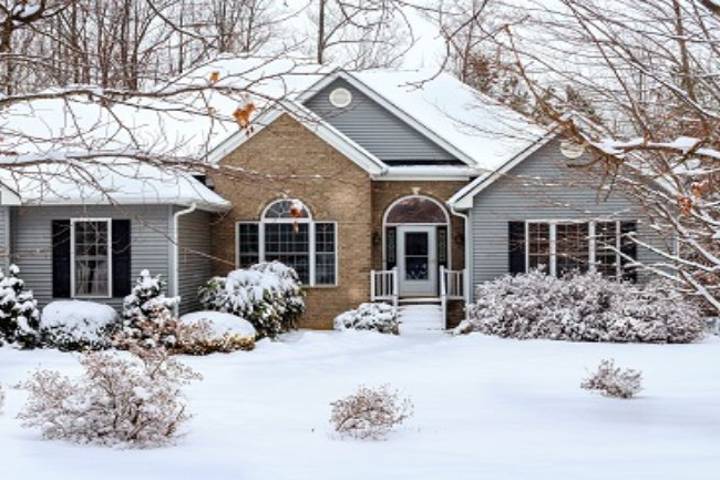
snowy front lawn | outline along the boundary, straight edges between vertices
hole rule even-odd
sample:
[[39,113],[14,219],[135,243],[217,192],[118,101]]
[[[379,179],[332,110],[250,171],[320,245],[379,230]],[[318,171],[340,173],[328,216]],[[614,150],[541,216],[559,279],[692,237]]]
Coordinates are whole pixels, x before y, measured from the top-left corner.
[[[21,429],[16,418],[26,394],[11,387],[36,367],[55,368],[72,375],[80,371],[73,354],[50,351],[22,351],[0,348],[0,380],[8,398],[0,420],[0,446],[4,478],[43,479],[51,478],[96,479],[339,479],[567,479],[716,479],[720,470],[720,342],[715,336],[699,344],[681,345],[602,344],[505,340],[476,334],[460,337],[433,335],[406,337],[364,332],[305,332],[283,335],[280,342],[260,341],[255,351],[182,358],[206,378],[188,388],[189,404],[195,416],[176,446],[150,450],[125,450],[79,446],[41,439],[37,432]],[[331,434],[328,422],[331,402],[353,392],[360,383],[372,386],[389,383],[413,400],[416,414],[383,442],[341,440]],[[604,358],[612,358],[621,366],[642,370],[644,391],[634,400],[609,399],[580,389],[581,380]]]

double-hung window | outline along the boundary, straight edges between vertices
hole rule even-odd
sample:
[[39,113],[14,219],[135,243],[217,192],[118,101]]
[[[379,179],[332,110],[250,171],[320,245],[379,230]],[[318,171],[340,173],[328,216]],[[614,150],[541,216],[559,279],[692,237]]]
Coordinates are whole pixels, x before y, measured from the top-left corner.
[[304,284],[312,286],[333,285],[337,284],[337,224],[333,222],[324,222],[314,221],[307,207],[298,200],[283,199],[271,203],[264,211],[259,222],[238,222],[236,230],[236,262],[239,268],[246,268],[261,261],[279,261],[295,269],[300,279]]
[[73,297],[111,297],[112,288],[111,281],[112,277],[111,246],[111,219],[96,219],[71,219],[71,243],[70,247],[71,257],[71,284]]
[[[525,261],[520,260],[520,265],[525,264],[525,271],[540,269],[552,275],[561,277],[573,272],[585,272],[589,270],[595,270],[609,277],[635,281],[636,272],[627,266],[636,259],[636,247],[629,235],[636,230],[636,221],[571,221],[547,220],[545,221],[526,221],[523,238]],[[511,263],[518,252],[517,245],[511,248]],[[511,226],[512,236],[517,237],[518,229]],[[510,238],[512,242],[518,243],[518,238]]]

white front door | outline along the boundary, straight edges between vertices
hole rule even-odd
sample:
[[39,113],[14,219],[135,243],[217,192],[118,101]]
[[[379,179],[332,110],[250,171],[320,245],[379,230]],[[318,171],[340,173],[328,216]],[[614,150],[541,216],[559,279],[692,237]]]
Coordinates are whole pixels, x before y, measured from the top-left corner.
[[398,236],[397,256],[398,258],[399,292],[400,296],[437,296],[436,226],[398,226]]

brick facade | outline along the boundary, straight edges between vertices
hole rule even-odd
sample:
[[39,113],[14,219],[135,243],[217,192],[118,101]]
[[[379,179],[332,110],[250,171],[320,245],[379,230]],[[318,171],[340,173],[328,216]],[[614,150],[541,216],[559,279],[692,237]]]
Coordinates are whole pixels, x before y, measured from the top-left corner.
[[[232,203],[232,209],[214,222],[212,233],[215,274],[224,275],[235,267],[235,222],[258,220],[263,209],[272,201],[285,196],[302,200],[309,208],[315,220],[338,222],[338,285],[333,287],[307,288],[307,310],[300,327],[324,329],[331,328],[335,315],[369,300],[369,277],[371,268],[382,269],[382,220],[386,209],[394,201],[403,196],[417,194],[430,196],[443,203],[466,182],[408,182],[372,182],[367,173],[290,116],[283,115],[221,161],[221,172],[213,176],[216,191]],[[451,216],[452,267],[460,270],[464,265],[464,226],[461,218]]]
[[[283,115],[221,161],[222,173],[213,177],[217,192],[232,203],[232,209],[215,223],[213,230],[214,256],[224,260],[215,262],[215,274],[225,274],[234,267],[235,245],[235,222],[246,220],[257,220],[266,204],[285,195],[302,200],[310,209],[315,220],[338,222],[338,252],[339,272],[337,287],[307,288],[307,310],[300,327],[325,329],[332,328],[332,321],[337,314],[355,307],[369,298],[369,279],[371,252],[371,184],[368,174],[291,117]],[[233,174],[233,167],[240,167],[255,174]]]

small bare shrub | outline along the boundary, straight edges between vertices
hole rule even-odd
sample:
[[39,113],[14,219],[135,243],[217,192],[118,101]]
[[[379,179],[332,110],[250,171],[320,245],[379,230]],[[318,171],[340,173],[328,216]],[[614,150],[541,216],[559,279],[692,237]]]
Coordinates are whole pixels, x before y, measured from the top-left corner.
[[597,390],[606,396],[627,399],[631,398],[641,391],[642,376],[641,372],[633,369],[622,369],[614,366],[614,360],[610,359],[606,359],[601,362],[596,372],[591,375],[581,383],[581,388],[588,390]]
[[85,373],[78,379],[70,379],[56,371],[44,370],[37,371],[22,385],[30,394],[27,404],[18,416],[26,428],[40,428],[45,438],[66,440],[77,443],[142,448],[156,447],[169,443],[177,435],[178,427],[190,417],[180,388],[201,376],[188,367],[171,359],[163,349],[141,350],[139,355],[127,359],[107,353],[87,353],[80,358]]
[[414,406],[409,398],[400,398],[398,391],[393,389],[388,385],[384,385],[378,388],[359,387],[356,393],[331,403],[332,408],[330,421],[336,432],[343,436],[364,439],[382,440],[393,428],[402,423],[413,414]]

